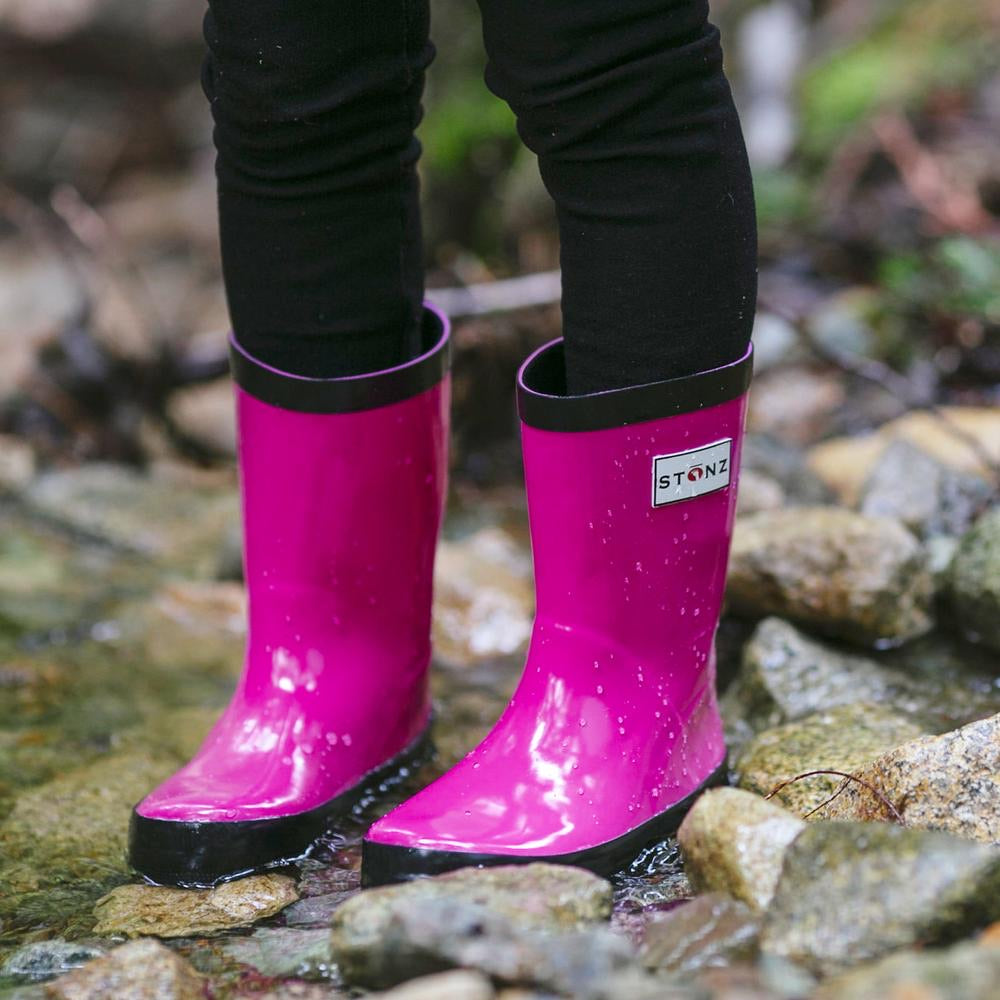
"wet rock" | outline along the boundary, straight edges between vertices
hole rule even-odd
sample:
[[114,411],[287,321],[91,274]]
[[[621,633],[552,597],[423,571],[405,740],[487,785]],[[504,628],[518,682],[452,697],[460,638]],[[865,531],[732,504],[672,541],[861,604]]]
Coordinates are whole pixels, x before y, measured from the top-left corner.
[[778,957],[763,955],[752,963],[740,962],[718,968],[709,968],[701,971],[694,978],[691,985],[697,992],[691,1000],[733,1000],[802,1000],[807,997],[812,997],[817,984],[816,977],[801,967]]
[[956,940],[1000,915],[1000,850],[938,832],[909,829],[886,824],[828,822],[811,825],[789,846],[774,899],[766,917],[762,934],[762,949],[826,973],[881,957],[891,951],[918,944],[932,945]]
[[897,643],[928,631],[932,623],[929,610],[933,587],[920,546],[915,537],[895,521],[868,517],[838,508],[795,508],[760,513],[739,519],[735,528],[726,594],[734,612],[752,616],[778,615],[811,625],[824,632],[864,644]]
[[206,981],[182,958],[155,940],[143,939],[123,945],[104,957],[96,959],[48,984],[46,993],[57,1000],[166,1000],[204,1000]]
[[820,505],[828,503],[833,499],[834,494],[808,466],[803,452],[789,445],[786,441],[760,434],[748,433],[744,439],[741,463],[741,475],[749,471],[767,477],[780,485],[789,503],[803,505]]
[[983,516],[962,539],[950,567],[948,578],[951,603],[959,626],[995,650],[1000,650],[1000,505]]
[[220,456],[234,456],[236,452],[236,424],[232,382],[228,377],[211,382],[186,387],[171,394],[166,405],[167,417],[182,436],[209,455]]
[[645,925],[639,960],[651,971],[688,974],[705,967],[724,965],[735,961],[753,958],[757,951],[760,922],[749,907],[721,892],[702,895],[666,913],[652,913]]
[[872,433],[830,439],[812,447],[807,454],[808,465],[847,505],[855,506],[865,483],[891,443],[897,440],[905,440],[952,468],[962,472],[988,477],[991,471],[984,467],[981,453],[950,428],[957,427],[962,435],[974,439],[983,453],[994,463],[1000,460],[1000,415],[995,407],[964,407],[950,406],[937,410],[945,419],[924,411],[914,411],[887,423]]
[[105,948],[80,942],[68,942],[58,937],[49,940],[30,943],[22,947],[9,956],[0,966],[0,976],[22,981],[40,981],[61,975],[105,954]]
[[871,965],[836,977],[823,984],[815,995],[816,1000],[871,1000],[875,998],[898,998],[904,1000],[995,1000],[1000,979],[1000,949],[985,948],[963,943],[948,949],[899,952]]
[[[856,773],[858,778],[879,791],[895,808],[907,826],[940,830],[1000,846],[1000,714],[968,725],[956,731],[937,736],[926,736],[906,743],[878,757]],[[866,787],[854,782],[845,782],[840,794],[822,812],[822,818],[891,821],[893,817],[882,801]]]
[[[816,713],[801,720],[764,731],[748,743],[733,765],[739,787],[766,796],[781,783],[810,771],[830,769],[846,773],[854,773],[879,755],[921,735],[921,731],[912,721],[889,708],[864,702]],[[775,799],[795,814],[803,816],[835,792],[843,780],[839,776],[817,775],[792,782],[776,793]]]
[[741,670],[722,698],[721,709],[731,737],[730,748],[739,749],[752,734],[821,710],[862,701],[889,704],[911,715],[931,732],[942,731],[1000,709],[1000,693],[993,682],[994,664],[976,648],[939,635],[925,637],[877,660],[846,652],[815,640],[781,619],[769,618],[761,622],[743,650]]
[[448,661],[461,664],[480,659],[514,653],[522,648],[530,635],[534,605],[530,556],[502,529],[492,526],[480,529],[457,541],[444,541],[439,544],[435,566],[435,597],[433,634],[436,654]]
[[861,512],[871,516],[896,518],[919,537],[962,534],[988,503],[992,493],[989,484],[979,476],[955,470],[903,438],[890,443],[870,473],[862,488],[859,507]]
[[705,792],[688,814],[678,832],[678,839],[692,883],[699,891],[721,890],[759,911],[767,908],[774,893],[786,848],[806,826],[800,819],[772,802],[740,789],[721,788]]
[[246,595],[242,586],[232,583],[183,580],[173,580],[166,583],[152,595],[121,606],[105,625],[116,630],[112,643],[127,648],[146,662],[158,666],[181,663],[200,666],[207,670],[223,670],[235,678],[242,664],[246,632]]
[[491,1000],[496,994],[489,979],[479,973],[466,970],[456,970],[419,978],[405,983],[385,993],[379,995],[379,1000]]
[[781,508],[785,502],[785,494],[780,484],[774,479],[762,474],[749,470],[741,473],[737,507],[737,516],[743,516],[761,511]]
[[608,882],[585,870],[560,865],[530,864],[477,869],[467,868],[430,878],[369,890],[355,897],[338,910],[333,925],[343,946],[347,948],[379,934],[392,919],[396,908],[403,902],[427,902],[444,899],[486,906],[493,912],[513,920],[522,926],[547,930],[576,928],[607,919],[611,908],[612,888]]
[[331,970],[329,951],[329,933],[327,929],[309,930],[286,928],[258,928],[250,936],[230,938],[223,947],[223,952],[238,962],[250,966],[266,977],[310,979],[327,978]]
[[828,434],[831,429],[831,415],[843,404],[845,396],[843,374],[832,370],[820,371],[804,365],[795,365],[769,371],[754,379],[754,390],[750,397],[746,426],[751,432],[769,434],[799,445],[804,445]]
[[540,923],[537,909],[525,922],[518,919],[512,898],[501,908],[444,895],[424,899],[412,894],[397,897],[390,911],[383,909],[377,922],[362,922],[364,897],[385,891],[380,889],[361,894],[334,914],[330,951],[345,981],[355,986],[386,988],[415,977],[461,967],[480,971],[500,984],[538,987],[594,1000],[607,996],[606,983],[631,965],[632,951],[625,940],[602,925],[582,930],[541,929],[553,926],[550,918]]
[[[507,982],[537,982],[516,971],[527,958],[525,950],[537,951],[536,940],[541,933],[567,932],[608,918],[611,904],[611,885],[587,871],[561,866],[536,864],[482,869],[464,869],[433,878],[366,891],[345,903],[334,914],[332,922],[332,954],[347,981],[376,988],[393,985],[410,977],[455,966],[475,967]],[[493,934],[497,940],[497,963],[484,966],[477,950]],[[433,906],[439,918],[436,922],[426,915]],[[455,930],[460,924],[467,929],[467,940]],[[616,963],[609,957],[608,970]]]
[[0,493],[6,492],[17,493],[29,483],[35,473],[35,457],[32,448],[25,441],[11,435],[0,434]]
[[144,475],[118,465],[91,463],[77,468],[48,472],[34,480],[23,495],[33,509],[60,526],[77,534],[128,551],[140,553],[173,566],[189,568],[206,577],[214,573],[214,555],[225,527],[238,518],[238,501],[235,489],[191,486],[166,468]]
[[154,786],[165,779],[176,765],[176,761],[158,759],[144,755],[117,754],[106,757],[88,766],[63,775],[21,794],[10,813],[0,825],[0,855],[9,866],[0,871],[0,880],[6,880],[8,891],[32,890],[54,874],[60,879],[92,879],[95,870],[125,873],[125,853],[129,814],[134,804]]
[[247,926],[277,913],[297,899],[294,881],[286,876],[268,874],[248,877],[206,890],[188,890],[141,884],[122,885],[99,900],[95,906],[95,933],[103,935],[125,935],[131,937],[150,935],[166,938],[211,935],[227,929]]

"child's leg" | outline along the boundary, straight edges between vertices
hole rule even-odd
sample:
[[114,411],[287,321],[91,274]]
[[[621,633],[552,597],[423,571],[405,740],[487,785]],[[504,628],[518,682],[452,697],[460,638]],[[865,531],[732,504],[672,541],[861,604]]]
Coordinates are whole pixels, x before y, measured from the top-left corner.
[[569,392],[580,393],[638,384],[707,369],[739,358],[749,341],[756,293],[756,235],[751,180],[738,119],[723,70],[718,31],[708,23],[707,0],[480,0],[488,55],[487,84],[516,111],[521,138],[538,156],[544,182],[556,202],[562,248],[564,325]]
[[416,162],[420,148],[412,132],[419,119],[424,70],[432,58],[426,0],[371,0],[335,3],[328,0],[211,0],[204,27],[210,52],[203,79],[215,119],[223,264],[232,320],[238,341],[250,354],[282,370],[316,376],[338,376],[374,371],[403,362],[416,353],[423,284]]

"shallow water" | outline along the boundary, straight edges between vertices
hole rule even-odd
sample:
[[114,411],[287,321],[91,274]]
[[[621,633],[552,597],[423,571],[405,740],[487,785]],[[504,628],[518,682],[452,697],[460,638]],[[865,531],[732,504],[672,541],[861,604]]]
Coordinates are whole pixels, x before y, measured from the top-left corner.
[[[152,557],[79,533],[16,506],[0,507],[3,529],[0,538],[0,964],[25,944],[56,938],[93,945],[93,903],[110,889],[132,879],[124,860],[124,836],[131,803],[192,753],[235,683],[242,657],[242,593],[238,585],[211,580],[214,558],[189,561]],[[485,626],[459,607],[448,621],[460,631],[445,662],[434,665],[435,752],[380,799],[366,803],[318,845],[310,858],[289,870],[299,881],[301,901],[264,925],[305,929],[326,926],[333,907],[357,890],[361,835],[374,818],[439,774],[479,740],[499,714],[520,672],[523,651],[491,656],[488,638],[460,633]],[[479,531],[492,532],[470,558],[499,560],[513,588],[530,569],[523,516],[516,495],[471,510],[455,510],[445,536],[458,550]],[[675,846],[669,843],[647,850],[632,868],[616,876],[616,918],[625,930],[636,913],[668,906],[689,894]],[[261,985],[261,975],[229,953],[225,942],[247,931],[219,938],[174,942],[222,991]],[[30,982],[26,976],[0,976],[0,992]],[[313,967],[298,972],[309,979],[335,977],[335,970]],[[508,613],[531,617],[521,592]]]

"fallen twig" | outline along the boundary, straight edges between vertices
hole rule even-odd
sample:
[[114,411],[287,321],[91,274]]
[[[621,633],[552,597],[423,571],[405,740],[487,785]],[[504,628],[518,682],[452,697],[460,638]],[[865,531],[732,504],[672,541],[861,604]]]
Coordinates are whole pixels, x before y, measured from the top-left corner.
[[809,777],[825,775],[839,776],[845,780],[831,796],[805,814],[803,818],[807,818],[834,800],[846,786],[848,781],[854,781],[862,786],[872,793],[900,825],[904,825],[903,817],[892,803],[886,798],[884,794],[868,782],[854,775],[841,771],[829,769],[817,769],[797,775],[778,784],[765,796],[765,800],[769,800],[789,785]]

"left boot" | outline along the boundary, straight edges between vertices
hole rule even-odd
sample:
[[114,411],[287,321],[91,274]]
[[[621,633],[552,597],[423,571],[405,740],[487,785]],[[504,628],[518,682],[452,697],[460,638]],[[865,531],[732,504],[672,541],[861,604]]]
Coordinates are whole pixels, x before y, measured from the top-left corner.
[[725,778],[725,749],[715,690],[714,638],[721,607],[734,512],[752,352],[728,366],[677,379],[588,395],[566,395],[562,341],[553,341],[530,356],[519,372],[517,388],[537,597],[536,617],[524,672],[509,705],[484,741],[454,768],[370,827],[363,844],[363,882],[370,886],[463,867],[542,861],[576,865],[606,876],[627,864],[642,848],[674,831],[699,792]]

